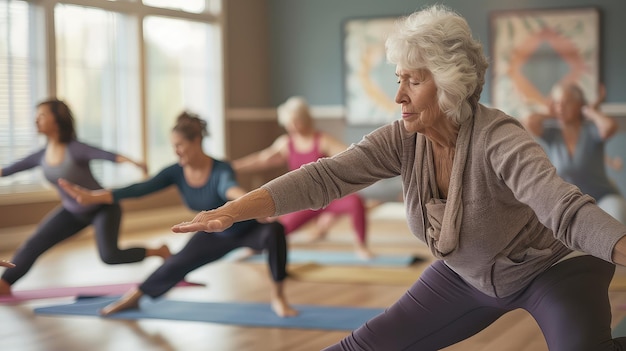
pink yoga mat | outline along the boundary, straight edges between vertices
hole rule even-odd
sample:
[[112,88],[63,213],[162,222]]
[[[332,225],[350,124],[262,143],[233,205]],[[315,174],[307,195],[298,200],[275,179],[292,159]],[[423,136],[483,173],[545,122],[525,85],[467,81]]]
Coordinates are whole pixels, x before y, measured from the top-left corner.
[[[130,289],[139,285],[139,283],[123,283],[117,284],[86,286],[62,287],[37,289],[33,290],[14,291],[12,295],[8,296],[0,296],[0,304],[5,303],[16,303],[31,300],[66,297],[74,297],[80,295],[100,296],[115,295],[121,295]],[[182,281],[175,286],[182,287],[205,286],[201,283],[195,283]]]

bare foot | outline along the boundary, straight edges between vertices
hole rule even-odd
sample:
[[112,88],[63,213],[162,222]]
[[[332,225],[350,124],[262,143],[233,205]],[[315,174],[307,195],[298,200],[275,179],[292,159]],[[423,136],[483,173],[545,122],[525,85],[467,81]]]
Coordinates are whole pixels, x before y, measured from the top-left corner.
[[139,290],[135,288],[127,293],[118,300],[106,306],[99,311],[101,316],[106,316],[122,311],[132,309],[139,309],[139,301],[143,293]]
[[0,296],[5,295],[10,295],[12,294],[11,290],[11,286],[9,283],[4,280],[0,279]]
[[355,248],[356,254],[360,259],[365,260],[371,260],[375,255],[366,247],[362,245],[359,245]]
[[164,244],[158,249],[157,250],[157,256],[159,256],[163,258],[163,260],[165,260],[167,259],[172,255],[170,250],[168,246]]
[[284,298],[279,298],[277,297],[272,299],[271,304],[272,309],[278,316],[283,317],[292,317],[298,315],[298,311],[294,309],[286,302]]
[[171,253],[168,246],[164,244],[165,245],[163,245],[156,249],[146,249],[146,257],[155,256],[162,257],[164,261],[165,260],[171,256]]

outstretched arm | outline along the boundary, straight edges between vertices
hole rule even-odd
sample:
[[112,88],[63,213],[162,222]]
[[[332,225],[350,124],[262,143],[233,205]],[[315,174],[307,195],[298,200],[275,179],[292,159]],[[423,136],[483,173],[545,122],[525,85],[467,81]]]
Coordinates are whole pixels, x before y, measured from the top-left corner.
[[7,176],[26,170],[39,166],[42,157],[46,149],[40,149],[40,150],[6,167],[0,168],[0,176]]
[[347,149],[349,147],[342,142],[328,134],[323,133],[320,142],[320,148],[322,153],[330,157],[335,155]]
[[231,226],[236,222],[252,219],[258,219],[272,216],[275,212],[275,204],[269,192],[263,188],[259,188],[244,195],[218,208],[208,211],[203,211],[197,214],[191,222],[184,222],[173,226],[172,231],[178,233],[195,232],[199,231],[212,232],[220,232],[225,230]]
[[265,149],[232,161],[231,164],[236,173],[242,173],[253,172],[272,168],[276,168],[285,165],[287,161],[288,145],[288,139],[286,135],[283,135],[275,140],[274,143]]
[[148,173],[147,165],[145,162],[137,161],[131,159],[125,156],[121,155],[118,154],[115,160],[116,163],[130,163],[141,169],[145,175],[149,174]]

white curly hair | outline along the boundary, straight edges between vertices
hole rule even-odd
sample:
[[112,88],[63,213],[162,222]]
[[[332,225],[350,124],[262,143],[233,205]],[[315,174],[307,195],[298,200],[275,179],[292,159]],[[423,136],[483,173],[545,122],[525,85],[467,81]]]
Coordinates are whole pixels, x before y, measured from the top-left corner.
[[395,30],[386,40],[386,49],[388,61],[402,69],[411,70],[425,69],[432,73],[438,92],[438,99],[441,110],[454,122],[459,125],[472,115],[477,106],[485,79],[485,73],[488,66],[488,62],[480,42],[474,39],[466,20],[458,14],[443,5],[434,5],[401,18],[396,23]]

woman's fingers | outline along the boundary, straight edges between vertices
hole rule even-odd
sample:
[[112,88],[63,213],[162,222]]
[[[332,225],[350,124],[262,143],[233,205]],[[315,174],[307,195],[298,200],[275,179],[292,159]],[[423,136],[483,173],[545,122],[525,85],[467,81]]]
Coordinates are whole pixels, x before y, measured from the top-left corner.
[[58,182],[59,186],[69,195],[73,198],[79,203],[85,205],[90,203],[89,201],[93,196],[90,191],[80,186],[70,182],[64,179],[59,179]]
[[212,232],[220,232],[232,226],[233,222],[231,217],[223,215],[218,215],[211,211],[203,211],[196,215],[194,219],[190,222],[185,222],[172,226],[171,231],[178,233],[183,233],[199,231]]
[[7,268],[11,268],[15,267],[15,264],[11,262],[4,260],[0,260],[0,266],[7,267]]
[[230,226],[224,226],[223,223],[218,220],[211,220],[206,222],[184,222],[176,225],[172,227],[172,231],[178,233],[182,233],[202,231],[209,232],[220,232],[228,228]]
[[79,186],[72,183],[64,179],[59,179],[58,182],[59,186],[63,189],[71,196],[74,198],[76,198],[84,192],[84,189]]
[[205,227],[204,224],[200,223],[184,222],[179,224],[172,226],[171,230],[176,233],[184,233],[202,231],[206,231],[204,227]]

